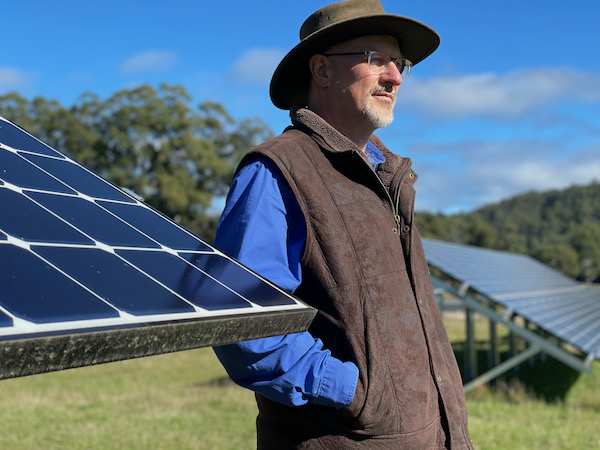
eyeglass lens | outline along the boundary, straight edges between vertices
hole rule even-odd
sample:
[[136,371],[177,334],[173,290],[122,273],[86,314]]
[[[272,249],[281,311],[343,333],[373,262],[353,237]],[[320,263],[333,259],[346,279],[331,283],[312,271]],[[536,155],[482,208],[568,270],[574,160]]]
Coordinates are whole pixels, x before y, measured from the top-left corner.
[[375,72],[379,73],[383,73],[387,68],[390,62],[394,61],[399,71],[403,78],[407,78],[409,76],[411,67],[412,66],[410,62],[404,58],[392,58],[388,55],[384,53],[376,52],[370,52],[368,61],[370,69]]

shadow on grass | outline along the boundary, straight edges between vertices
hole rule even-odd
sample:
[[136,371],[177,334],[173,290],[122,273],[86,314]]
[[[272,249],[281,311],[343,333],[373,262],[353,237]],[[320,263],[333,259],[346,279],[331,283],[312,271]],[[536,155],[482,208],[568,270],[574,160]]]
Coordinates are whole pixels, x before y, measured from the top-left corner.
[[212,379],[202,382],[193,384],[198,387],[222,387],[235,386],[235,383],[227,376],[223,376],[216,378]]
[[[545,358],[536,357],[510,370],[487,384],[487,386],[492,393],[496,393],[515,396],[515,390],[520,395],[551,403],[564,402],[569,391],[581,376],[580,372],[547,355]],[[489,341],[477,341],[475,345],[477,366],[476,375],[480,375],[488,371],[488,356]],[[454,342],[452,345],[461,373],[465,374],[465,347],[464,342]],[[510,357],[509,352],[499,352],[500,362],[506,361]]]

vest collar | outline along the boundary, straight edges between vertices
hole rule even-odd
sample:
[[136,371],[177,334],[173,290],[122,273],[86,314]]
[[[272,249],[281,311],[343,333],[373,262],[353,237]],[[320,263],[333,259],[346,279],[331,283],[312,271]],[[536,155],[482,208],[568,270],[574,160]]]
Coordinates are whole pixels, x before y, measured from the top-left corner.
[[293,125],[297,128],[301,129],[306,132],[321,145],[328,150],[334,152],[342,152],[355,151],[362,155],[362,150],[357,145],[334,128],[316,113],[304,107],[299,107],[295,106],[290,111],[290,115]]
[[[345,152],[356,152],[368,162],[362,150],[357,145],[334,128],[316,113],[305,107],[293,106],[290,111],[290,115],[293,126],[309,134],[323,148],[329,151],[338,153]],[[377,172],[386,188],[389,188],[392,181],[393,176],[410,168],[411,162],[409,158],[404,158],[392,153],[374,134],[370,136],[369,141],[377,147],[382,153],[386,161],[378,166]],[[410,180],[411,184],[417,179],[415,172]]]

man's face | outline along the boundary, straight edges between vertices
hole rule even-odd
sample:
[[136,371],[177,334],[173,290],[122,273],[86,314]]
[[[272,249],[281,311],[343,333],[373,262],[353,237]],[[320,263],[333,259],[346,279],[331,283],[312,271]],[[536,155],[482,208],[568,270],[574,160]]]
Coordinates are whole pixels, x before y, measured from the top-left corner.
[[[350,56],[333,56],[329,57],[334,73],[335,83],[331,85],[331,101],[336,103],[340,114],[345,115],[345,120],[355,122],[355,126],[367,125],[374,129],[388,126],[393,120],[393,110],[396,100],[397,91],[402,79],[400,74],[394,63],[390,63],[386,70],[382,74],[375,73],[369,69],[366,55],[352,55]],[[396,39],[390,36],[365,36],[346,41],[329,48],[326,53],[345,53],[375,51],[384,53],[397,59],[401,54]]]

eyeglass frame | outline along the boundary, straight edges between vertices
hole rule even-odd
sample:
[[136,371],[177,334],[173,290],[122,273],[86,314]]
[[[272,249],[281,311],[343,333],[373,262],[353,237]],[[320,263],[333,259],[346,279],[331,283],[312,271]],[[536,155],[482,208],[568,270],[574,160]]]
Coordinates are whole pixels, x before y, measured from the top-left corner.
[[[411,61],[406,58],[402,57],[395,58],[391,56],[386,53],[377,51],[365,51],[361,52],[332,53],[323,53],[324,56],[339,56],[362,55],[368,55],[367,63],[369,68],[372,72],[381,74],[388,68],[390,62],[394,62],[398,70],[403,78],[408,78],[410,74],[413,65]],[[384,66],[384,70],[380,72],[375,71],[371,67],[371,58],[373,54],[381,54],[386,56],[391,60]],[[403,73],[406,69],[406,75],[403,75]]]

